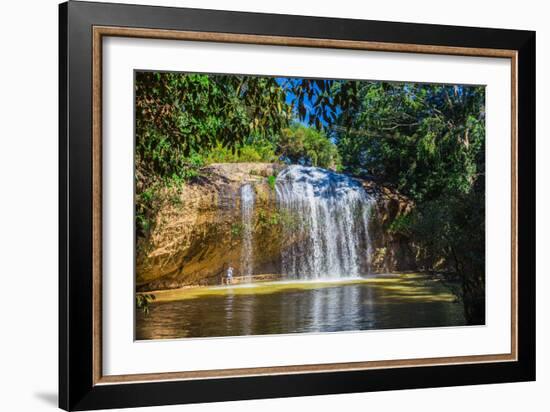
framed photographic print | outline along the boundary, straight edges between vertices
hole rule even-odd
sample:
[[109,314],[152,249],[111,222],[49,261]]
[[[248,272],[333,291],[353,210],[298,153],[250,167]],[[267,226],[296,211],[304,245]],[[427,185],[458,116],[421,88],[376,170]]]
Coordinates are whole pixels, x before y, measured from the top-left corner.
[[60,5],[60,408],[79,410],[535,380],[535,32],[83,2],[70,2]]

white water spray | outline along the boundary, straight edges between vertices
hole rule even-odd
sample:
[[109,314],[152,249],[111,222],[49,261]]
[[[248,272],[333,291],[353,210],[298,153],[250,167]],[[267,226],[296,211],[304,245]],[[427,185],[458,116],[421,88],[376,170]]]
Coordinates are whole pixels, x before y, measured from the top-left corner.
[[374,199],[368,195],[360,183],[353,178],[320,168],[293,165],[283,170],[276,179],[276,190],[279,209],[292,217],[292,223],[284,231],[284,245],[281,257],[281,265],[283,274],[290,278],[306,279],[354,277],[368,272],[370,263],[371,245],[369,233],[369,221]]
[[254,188],[249,184],[245,184],[240,188],[242,235],[241,258],[241,274],[247,283],[251,281],[253,272],[254,262],[253,227],[254,209],[255,195]]

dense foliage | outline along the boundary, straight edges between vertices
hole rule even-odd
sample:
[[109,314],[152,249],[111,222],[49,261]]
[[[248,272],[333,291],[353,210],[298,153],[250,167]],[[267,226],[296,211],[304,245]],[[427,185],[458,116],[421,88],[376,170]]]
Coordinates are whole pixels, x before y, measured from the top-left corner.
[[484,183],[485,163],[485,89],[478,86],[445,85],[222,75],[145,72],[136,72],[136,192],[137,236],[147,233],[157,188],[172,184],[182,184],[199,176],[202,166],[211,163],[236,162],[280,162],[319,166],[377,180],[394,187],[414,201],[414,210],[390,223],[388,230],[413,240],[419,249],[418,265],[429,271],[447,271],[449,278],[457,279],[460,285],[457,296],[464,301],[467,320],[478,324],[484,321],[485,189]]
[[426,269],[433,269],[443,259],[460,281],[459,297],[465,302],[467,319],[473,322],[482,322],[484,318],[484,272],[485,240],[484,235],[485,207],[484,184],[485,162],[484,152],[485,138],[484,87],[364,82],[357,87],[357,105],[355,109],[342,112],[333,126],[345,171],[356,175],[371,176],[393,185],[416,202],[415,210],[392,224],[392,229],[412,238],[420,245],[422,255],[419,261]]
[[484,98],[483,87],[446,86],[418,84],[362,83],[358,94],[359,106],[356,111],[342,112],[337,122],[338,145],[347,171],[359,175],[367,174],[395,184],[400,190],[419,202],[439,197],[443,192],[468,193],[477,177],[484,172],[483,146],[484,142]]
[[214,149],[221,153],[224,149],[239,153],[243,149],[249,153],[259,147],[260,157],[273,136],[277,135],[282,128],[288,126],[291,115],[291,108],[285,101],[285,94],[273,78],[261,77],[148,72],[136,72],[136,168],[142,173],[163,176],[181,175],[183,171],[189,167],[189,158],[195,155],[211,155]]
[[136,72],[135,85],[136,125],[136,148],[135,153],[136,175],[136,234],[143,237],[151,227],[150,221],[155,211],[155,194],[163,187],[183,183],[197,177],[202,167],[208,163],[250,161],[276,161],[274,138],[291,122],[291,106],[286,103],[284,90],[279,86],[274,78],[246,76],[194,74],[155,72]]
[[322,167],[336,170],[340,168],[340,160],[337,148],[328,138],[324,132],[310,127],[306,127],[300,124],[295,124],[291,127],[283,130],[277,142],[277,151],[280,159],[288,163]]

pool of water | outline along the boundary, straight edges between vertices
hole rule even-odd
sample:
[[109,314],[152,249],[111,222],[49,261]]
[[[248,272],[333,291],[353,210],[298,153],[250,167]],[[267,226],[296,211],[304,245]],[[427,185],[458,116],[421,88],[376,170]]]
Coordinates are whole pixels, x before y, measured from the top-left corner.
[[156,300],[150,304],[149,313],[136,312],[136,340],[278,334],[331,332],[382,329],[457,326],[464,325],[463,308],[447,288],[438,281],[420,274],[383,275],[333,281],[282,281],[220,287],[194,288],[155,292]]

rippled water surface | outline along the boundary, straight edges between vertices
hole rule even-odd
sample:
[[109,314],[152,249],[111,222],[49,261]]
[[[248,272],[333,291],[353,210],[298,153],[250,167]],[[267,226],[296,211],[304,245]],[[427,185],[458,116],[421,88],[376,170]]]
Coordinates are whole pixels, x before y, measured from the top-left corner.
[[348,331],[376,329],[454,326],[464,325],[463,308],[449,291],[437,281],[422,275],[409,274],[370,277],[366,278],[319,282],[269,282],[250,285],[185,289],[155,293],[157,300],[151,304],[149,314],[136,312],[136,336],[137,340],[195,337],[208,337],[277,334]]

